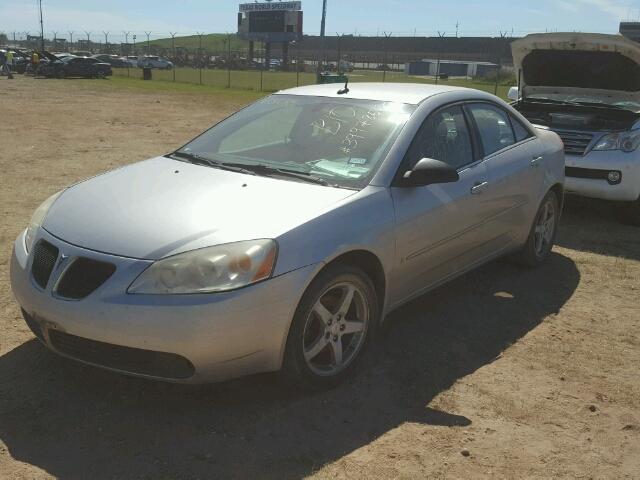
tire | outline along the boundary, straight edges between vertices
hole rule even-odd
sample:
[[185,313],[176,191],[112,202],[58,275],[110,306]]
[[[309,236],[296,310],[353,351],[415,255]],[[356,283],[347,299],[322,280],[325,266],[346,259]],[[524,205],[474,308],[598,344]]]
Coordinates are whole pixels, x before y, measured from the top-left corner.
[[543,263],[549,256],[555,241],[560,215],[559,201],[556,194],[551,190],[545,196],[537,212],[527,240],[522,249],[517,253],[516,258],[518,262],[526,266],[535,267]]
[[[365,355],[374,336],[379,322],[379,302],[373,283],[363,271],[353,266],[339,264],[325,269],[315,278],[305,292],[296,310],[288,336],[283,365],[281,373],[287,383],[306,390],[322,390],[336,385],[352,374]],[[348,297],[347,292],[352,292],[349,302],[345,301]]]
[[611,206],[615,209],[615,215],[619,221],[625,224],[636,226],[640,226],[640,198],[634,202],[617,202]]

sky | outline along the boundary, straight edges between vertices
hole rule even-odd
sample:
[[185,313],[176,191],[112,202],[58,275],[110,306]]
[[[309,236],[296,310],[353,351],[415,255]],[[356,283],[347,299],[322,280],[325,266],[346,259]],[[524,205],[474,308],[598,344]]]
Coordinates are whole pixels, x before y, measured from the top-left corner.
[[[448,36],[455,36],[457,23],[459,36],[498,36],[503,31],[517,36],[534,32],[557,31],[578,31],[616,33],[621,20],[640,20],[640,0],[485,0],[448,1],[438,0],[328,0],[327,34],[383,35],[385,32],[394,36],[434,36],[441,32]],[[68,32],[73,31],[76,38],[85,37],[87,32],[96,41],[109,32],[109,42],[120,41],[125,30],[146,38],[145,32],[150,32],[150,39],[168,37],[170,32],[185,35],[199,32],[216,33],[235,32],[239,0],[182,0],[178,1],[146,0],[43,0],[45,37],[52,37],[55,30],[59,38],[69,38]],[[14,31],[19,39],[27,32],[38,34],[37,0],[0,0],[0,30],[11,38]],[[322,0],[302,0],[305,34],[319,33]]]

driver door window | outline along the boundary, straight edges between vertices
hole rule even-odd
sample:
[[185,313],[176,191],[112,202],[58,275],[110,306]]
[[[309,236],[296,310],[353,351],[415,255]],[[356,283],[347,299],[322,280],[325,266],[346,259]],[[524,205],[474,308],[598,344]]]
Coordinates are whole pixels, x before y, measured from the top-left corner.
[[458,106],[451,106],[438,111],[430,115],[422,126],[408,152],[409,168],[413,167],[421,158],[430,158],[442,161],[457,169],[473,162],[474,158],[470,134],[462,108]]

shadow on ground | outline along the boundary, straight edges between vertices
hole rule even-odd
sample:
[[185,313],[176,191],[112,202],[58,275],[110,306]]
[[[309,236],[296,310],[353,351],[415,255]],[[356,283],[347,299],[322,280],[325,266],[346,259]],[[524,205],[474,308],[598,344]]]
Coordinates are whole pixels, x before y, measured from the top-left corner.
[[426,407],[438,393],[449,388],[457,380],[494,361],[499,354],[563,306],[579,284],[579,273],[571,259],[555,253],[543,267],[527,271],[503,261],[493,263],[427,295],[391,314],[373,353],[375,357],[354,380],[334,390],[318,394],[302,394],[283,387],[269,374],[217,385],[195,387],[156,383],[129,378],[57,358],[33,339],[0,357],[0,436],[14,459],[36,466],[59,478],[298,478],[365,445],[404,422],[418,422],[450,428],[469,425],[474,419]]
[[621,257],[640,261],[640,227],[622,224],[616,217],[616,209],[622,208],[619,204],[580,197],[567,195],[558,237],[556,243],[560,246],[571,249],[610,256]]

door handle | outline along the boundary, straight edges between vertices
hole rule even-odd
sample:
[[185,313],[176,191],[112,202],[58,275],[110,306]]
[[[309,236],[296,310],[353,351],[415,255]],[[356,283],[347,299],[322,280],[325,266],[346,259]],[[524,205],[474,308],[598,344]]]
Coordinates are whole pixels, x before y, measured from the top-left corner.
[[485,191],[488,185],[488,182],[481,182],[483,183],[478,183],[474,185],[471,189],[471,194],[475,195],[480,194]]
[[543,156],[537,156],[539,157],[534,157],[530,162],[530,166],[533,167],[537,167],[542,162],[543,158]]

